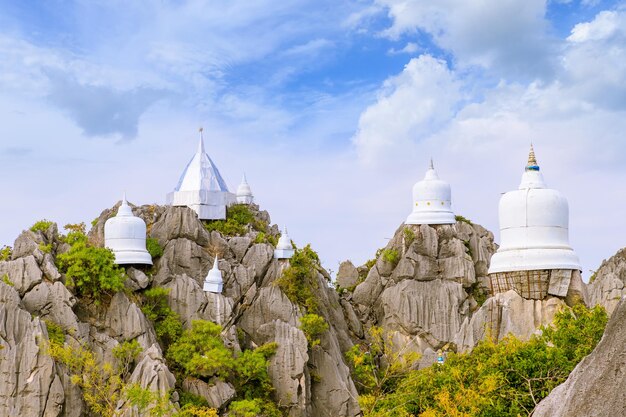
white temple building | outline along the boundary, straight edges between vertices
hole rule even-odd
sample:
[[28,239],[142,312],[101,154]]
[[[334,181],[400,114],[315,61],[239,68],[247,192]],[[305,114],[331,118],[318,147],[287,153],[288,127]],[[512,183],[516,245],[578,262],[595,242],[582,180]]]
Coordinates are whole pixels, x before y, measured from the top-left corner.
[[455,216],[451,208],[451,189],[450,184],[440,179],[435,170],[431,159],[429,168],[427,171],[423,180],[416,183],[413,188],[413,210],[406,220],[405,224],[428,224],[432,225],[441,224],[452,224],[456,223]]
[[558,281],[566,289],[573,273],[580,273],[579,259],[569,243],[568,225],[569,221],[569,211],[567,199],[558,191],[547,187],[535,157],[534,149],[531,144],[528,162],[518,189],[504,194],[499,202],[500,247],[491,259],[489,271],[493,293],[502,292],[512,288],[527,298],[540,299],[548,293],[555,295],[564,295],[562,289],[554,289]]
[[139,264],[152,265],[152,258],[146,249],[146,224],[142,219],[133,215],[132,210],[126,200],[126,196],[124,196],[116,216],[107,220],[104,227],[105,246],[113,251],[116,264]]
[[238,187],[236,195],[237,202],[240,204],[252,204],[254,201],[254,197],[252,193],[251,188],[247,181],[245,173],[243,175],[242,181]]
[[215,256],[213,267],[209,271],[207,276],[204,281],[203,290],[206,292],[217,293],[221,293],[223,289],[223,282],[222,273],[218,266],[218,258],[219,257]]
[[166,195],[166,204],[176,206],[187,206],[195,210],[200,220],[226,219],[226,207],[236,202],[236,196],[230,192],[218,169],[205,150],[203,139],[201,135],[197,151],[185,168],[174,191]]
[[292,257],[294,253],[293,244],[292,246],[291,240],[288,234],[286,226],[283,231],[280,237],[276,248],[274,252],[274,259],[288,259]]

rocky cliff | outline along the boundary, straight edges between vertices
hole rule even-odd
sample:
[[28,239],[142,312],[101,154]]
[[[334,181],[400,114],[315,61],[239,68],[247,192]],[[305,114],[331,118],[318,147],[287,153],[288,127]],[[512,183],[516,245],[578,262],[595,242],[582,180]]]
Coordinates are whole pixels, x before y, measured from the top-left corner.
[[[62,327],[66,343],[86,346],[102,361],[116,362],[111,352],[123,342],[136,340],[143,350],[128,379],[143,387],[163,393],[172,392],[171,400],[174,404],[183,390],[204,397],[211,405],[221,410],[235,394],[233,385],[218,381],[210,384],[192,378],[177,382],[168,366],[151,321],[146,318],[138,303],[142,293],[153,287],[167,287],[169,305],[179,316],[186,329],[197,319],[210,320],[223,326],[223,340],[235,352],[276,341],[277,349],[269,363],[269,372],[275,401],[288,416],[356,416],[360,414],[356,392],[342,353],[352,345],[338,295],[329,285],[329,274],[320,267],[315,273],[312,290],[318,303],[318,313],[330,326],[320,337],[319,345],[311,347],[300,327],[304,309],[290,300],[275,283],[290,261],[273,259],[273,245],[256,231],[250,229],[241,236],[229,237],[214,231],[208,232],[191,209],[180,207],[143,206],[133,208],[133,213],[146,221],[149,236],[158,240],[164,252],[156,260],[153,268],[126,268],[126,290],[97,305],[78,298],[66,286],[66,278],[55,266],[56,257],[70,248],[60,238],[55,223],[44,231],[25,231],[16,240],[10,260],[0,261],[0,339],[0,416],[82,416],[88,414],[80,391],[71,381],[67,370],[46,354],[44,343],[48,338],[48,325]],[[224,292],[220,294],[205,293],[201,287],[216,253],[220,257],[219,267],[224,277]],[[95,245],[102,245],[104,222],[115,213],[115,207],[104,211],[95,222],[88,239]],[[267,225],[270,221],[268,214],[253,208],[256,219]],[[266,230],[268,236],[275,236],[279,230],[274,225]]]
[[608,323],[602,338],[592,353],[582,360],[576,367],[565,382],[553,390],[537,407],[533,416],[538,417],[609,417],[626,415],[626,349],[626,333],[623,329],[626,325],[626,299],[622,298],[617,303],[612,316]]
[[601,265],[591,278],[588,288],[589,305],[593,306],[597,305],[601,305],[605,307],[610,316],[623,296],[626,295],[626,248],[619,251],[613,256],[607,260],[603,261]]

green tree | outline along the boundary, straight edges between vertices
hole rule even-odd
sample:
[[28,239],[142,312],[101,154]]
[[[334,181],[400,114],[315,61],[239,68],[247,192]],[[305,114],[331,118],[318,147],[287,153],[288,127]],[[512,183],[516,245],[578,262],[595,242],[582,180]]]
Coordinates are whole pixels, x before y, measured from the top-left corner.
[[284,270],[282,275],[275,281],[275,285],[277,285],[293,303],[307,309],[309,313],[316,313],[319,307],[315,292],[318,288],[317,274],[320,267],[319,258],[316,252],[311,249],[310,245],[300,249],[296,249],[290,261],[290,266]]
[[320,337],[323,333],[329,329],[329,325],[324,318],[314,313],[310,313],[303,316],[300,320],[301,323],[300,328],[304,333],[308,342],[310,349],[320,344]]

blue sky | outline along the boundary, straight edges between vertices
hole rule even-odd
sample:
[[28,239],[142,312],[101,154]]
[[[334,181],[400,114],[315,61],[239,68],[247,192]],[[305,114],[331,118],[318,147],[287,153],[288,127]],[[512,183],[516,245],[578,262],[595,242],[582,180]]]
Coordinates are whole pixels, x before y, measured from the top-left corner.
[[626,179],[626,4],[622,1],[566,0],[464,0],[250,1],[65,1],[29,2],[0,0],[0,164],[5,202],[0,207],[0,244],[11,244],[21,230],[43,217],[63,223],[93,220],[104,208],[113,206],[125,189],[133,204],[163,203],[195,148],[198,126],[204,126],[207,148],[233,191],[245,170],[260,205],[269,210],[275,222],[287,225],[298,244],[311,242],[328,268],[336,271],[339,261],[348,258],[360,264],[386,243],[411,209],[411,185],[422,177],[431,155],[441,176],[452,184],[454,210],[494,231],[498,240],[497,206],[500,193],[517,187],[531,140],[548,183],[569,197],[571,241],[582,261],[585,275],[626,244],[625,194],[622,190]]

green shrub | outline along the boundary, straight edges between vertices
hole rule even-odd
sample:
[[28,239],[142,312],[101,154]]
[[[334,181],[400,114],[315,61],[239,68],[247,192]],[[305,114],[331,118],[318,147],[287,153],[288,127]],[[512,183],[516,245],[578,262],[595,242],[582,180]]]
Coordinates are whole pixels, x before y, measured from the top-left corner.
[[416,237],[415,232],[409,226],[405,226],[403,230],[404,239],[404,243],[406,247],[410,246],[412,244]]
[[226,220],[216,220],[205,222],[204,226],[207,231],[217,231],[226,236],[238,236],[245,235],[250,229],[266,233],[268,228],[268,224],[255,218],[255,217],[249,206],[244,204],[236,204],[226,208]]
[[160,245],[157,239],[149,237],[146,240],[146,246],[147,250],[150,254],[153,259],[161,257],[163,254],[163,249]]
[[162,287],[154,287],[144,291],[141,309],[144,314],[154,325],[157,336],[162,345],[166,349],[171,343],[179,338],[183,330],[181,321],[179,315],[171,309],[167,301],[167,296],[170,290]]
[[253,350],[245,350],[235,359],[234,363],[233,374],[230,379],[241,398],[268,398],[272,391],[274,390],[268,372],[268,359],[275,354],[278,345],[274,342],[260,346]]
[[39,243],[38,247],[41,252],[46,253],[51,253],[52,249],[52,243],[47,244]]
[[97,303],[106,294],[111,294],[124,289],[124,269],[115,264],[115,257],[112,251],[106,248],[95,247],[90,244],[84,232],[86,226],[82,223],[78,225],[66,225],[69,232],[63,240],[72,246],[68,252],[58,255],[57,260],[57,266],[60,272],[64,273],[67,279],[66,285],[75,289],[77,294],[94,299]]
[[229,417],[282,417],[282,414],[274,404],[268,401],[264,401],[259,399],[242,399],[244,400],[233,401],[230,405],[228,410],[229,412]]
[[256,236],[254,242],[258,244],[262,243],[266,243],[270,244],[275,247],[276,246],[278,241],[277,237],[274,236],[268,233],[263,232],[259,232]]
[[51,343],[55,343],[62,346],[65,342],[65,334],[61,326],[48,319],[42,320],[45,322],[48,335],[48,339]]
[[199,407],[208,407],[208,401],[203,397],[184,391],[181,391],[179,397],[179,401],[181,408],[189,405]]
[[48,231],[51,225],[52,227],[53,222],[45,219],[38,221],[30,227],[30,231],[35,232],[40,232],[44,233]]
[[606,312],[600,306],[590,310],[579,304],[571,310],[566,309],[557,313],[553,326],[542,328],[542,334],[534,336],[526,343],[512,336],[508,336],[497,344],[489,340],[481,342],[468,354],[448,354],[445,363],[416,371],[411,371],[394,387],[394,391],[368,402],[364,416],[440,416],[447,415],[512,417],[531,415],[537,403],[547,396],[553,388],[564,382],[577,363],[591,352],[602,336],[607,320]]
[[383,261],[388,263],[394,266],[397,265],[400,259],[400,255],[397,250],[392,248],[393,249],[384,249],[382,252],[382,257]]
[[4,245],[0,250],[0,261],[7,261],[11,260],[12,252],[12,248],[9,246]]
[[5,273],[2,277],[1,279],[4,284],[5,282],[5,284],[13,287],[14,285],[14,284],[10,279],[8,275],[8,274]]
[[456,215],[455,218],[456,221],[459,222],[467,223],[469,225],[473,225],[473,223],[468,219],[463,216],[459,215]]
[[318,308],[318,302],[314,292],[318,287],[317,277],[319,265],[319,257],[308,245],[302,249],[296,249],[290,261],[290,266],[284,270],[282,276],[277,279],[275,283],[293,303],[305,308],[312,313],[316,312]]
[[133,341],[125,341],[112,349],[113,356],[118,360],[118,364],[122,378],[125,379],[133,368],[133,366],[136,362],[138,356],[143,350],[136,339],[131,340]]
[[320,344],[320,337],[324,332],[328,330],[329,326],[325,319],[319,315],[312,313],[310,313],[303,316],[300,320],[301,324],[299,328],[303,331],[309,344],[309,347],[312,348]]
[[182,336],[169,347],[167,354],[168,358],[180,369],[187,375],[198,377],[209,377],[216,376],[224,379],[229,376],[234,366],[234,361],[232,352],[223,343],[221,337],[222,327],[214,323],[207,321],[197,320],[192,322],[192,328],[183,332]]

